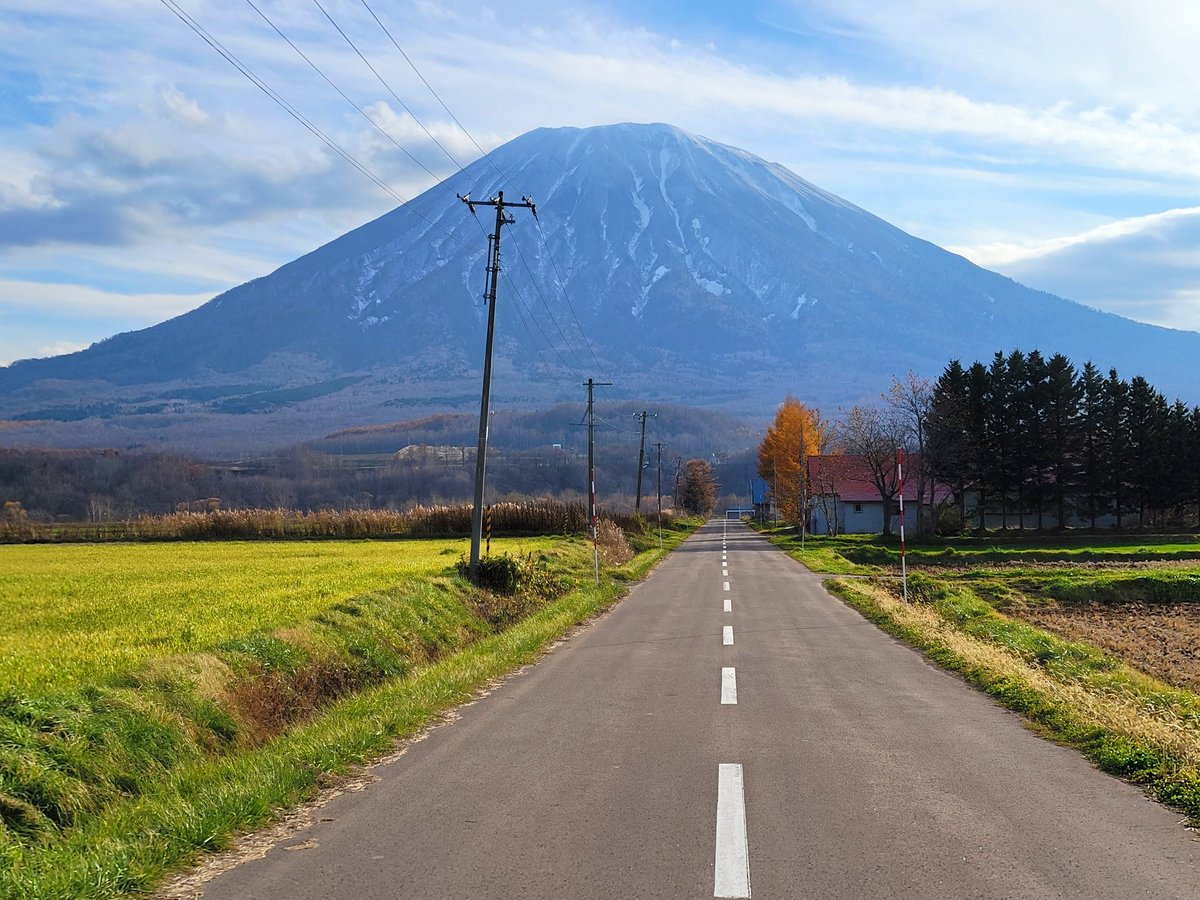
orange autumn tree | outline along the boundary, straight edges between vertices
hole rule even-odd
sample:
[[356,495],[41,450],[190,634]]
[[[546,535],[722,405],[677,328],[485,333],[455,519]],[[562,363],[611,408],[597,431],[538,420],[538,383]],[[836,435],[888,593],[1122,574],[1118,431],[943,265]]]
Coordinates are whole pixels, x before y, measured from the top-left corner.
[[803,519],[802,501],[807,457],[821,454],[828,446],[829,429],[817,410],[806,406],[793,396],[787,396],[779,408],[773,425],[769,427],[758,450],[758,473],[770,487],[781,515],[785,521],[798,526]]

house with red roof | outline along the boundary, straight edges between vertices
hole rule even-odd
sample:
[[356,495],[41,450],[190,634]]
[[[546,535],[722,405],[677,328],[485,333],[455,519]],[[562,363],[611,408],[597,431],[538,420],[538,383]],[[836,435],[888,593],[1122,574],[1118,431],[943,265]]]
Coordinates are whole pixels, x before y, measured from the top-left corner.
[[[881,466],[883,492],[868,461],[863,457],[844,454],[808,457],[807,464],[811,495],[809,505],[810,531],[814,534],[861,533],[883,533],[885,515],[890,519],[891,533],[898,533],[900,521],[899,475],[894,458]],[[904,479],[903,492],[906,518],[911,528],[915,524],[918,505],[916,472],[920,462],[919,455],[905,456],[903,469]],[[921,505],[925,508],[945,502],[953,496],[949,486],[936,484],[931,495],[928,485]]]

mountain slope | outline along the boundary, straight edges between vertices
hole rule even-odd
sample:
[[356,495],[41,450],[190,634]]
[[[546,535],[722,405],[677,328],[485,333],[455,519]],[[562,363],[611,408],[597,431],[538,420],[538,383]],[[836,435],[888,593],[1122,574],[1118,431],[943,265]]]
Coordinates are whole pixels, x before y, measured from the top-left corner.
[[504,232],[495,389],[496,401],[525,404],[578,398],[580,380],[592,376],[617,383],[608,396],[703,404],[764,416],[790,391],[827,408],[875,398],[892,376],[912,369],[935,377],[951,356],[971,360],[1014,347],[1037,348],[1147,376],[1166,393],[1197,401],[1192,362],[1200,355],[1200,334],[1145,326],[1024,287],[910,235],[754,155],[662,125],[539,129],[517,138],[420,197],[266,276],[229,291],[196,310],[144,331],[118,335],[78,354],[0,367],[0,415],[32,414],[69,396],[94,404],[113,398],[121,415],[152,399],[159,402],[148,415],[202,415],[222,409],[211,398],[181,403],[179,387],[257,385],[277,388],[347,378],[335,402],[311,398],[291,404],[310,429],[399,417],[393,407],[471,408],[477,391],[486,310],[481,300],[490,209],[474,220],[455,192],[485,199],[504,189],[510,201],[529,194],[538,204],[539,222],[520,209]]

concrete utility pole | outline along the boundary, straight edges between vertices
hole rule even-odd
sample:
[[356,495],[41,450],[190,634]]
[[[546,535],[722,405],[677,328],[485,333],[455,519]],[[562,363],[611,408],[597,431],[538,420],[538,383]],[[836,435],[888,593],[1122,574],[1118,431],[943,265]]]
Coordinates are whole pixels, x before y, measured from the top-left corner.
[[595,425],[594,402],[594,386],[611,386],[608,382],[601,383],[589,378],[585,385],[588,390],[587,417],[588,421],[589,522],[593,545],[595,580],[599,584],[597,536],[597,521],[594,452],[594,435]]
[[505,201],[501,190],[494,199],[486,201],[472,201],[469,195],[457,195],[476,216],[476,206],[491,206],[496,208],[495,232],[489,236],[489,252],[487,269],[488,281],[485,298],[489,308],[488,316],[478,439],[469,575],[472,581],[476,580],[483,526],[483,506],[486,468],[493,347],[498,276],[500,269],[500,246],[502,225],[514,223],[516,219],[504,212],[508,208],[527,208],[536,216],[536,205],[526,197],[516,203]]
[[635,514],[640,516],[640,508],[642,492],[644,458],[646,421],[648,413],[644,410],[639,414],[641,421],[641,434],[639,448],[639,453],[635,507]]
[[662,441],[656,443],[657,455],[657,513],[659,540],[659,545],[661,550],[663,545],[661,524],[662,518],[662,452],[665,445]]

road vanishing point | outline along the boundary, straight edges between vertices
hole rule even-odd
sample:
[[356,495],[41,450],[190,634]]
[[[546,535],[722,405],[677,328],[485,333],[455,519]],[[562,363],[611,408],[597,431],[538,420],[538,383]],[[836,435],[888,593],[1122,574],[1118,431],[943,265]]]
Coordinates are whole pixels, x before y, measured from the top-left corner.
[[820,579],[743,525],[715,520],[702,527],[611,611],[374,771],[367,788],[337,796],[314,813],[310,824],[206,883],[204,899],[395,898],[760,898],[1200,898],[1200,843],[1178,815],[1090,765],[1080,754],[1036,737],[1011,713],[886,635],[824,591]]

